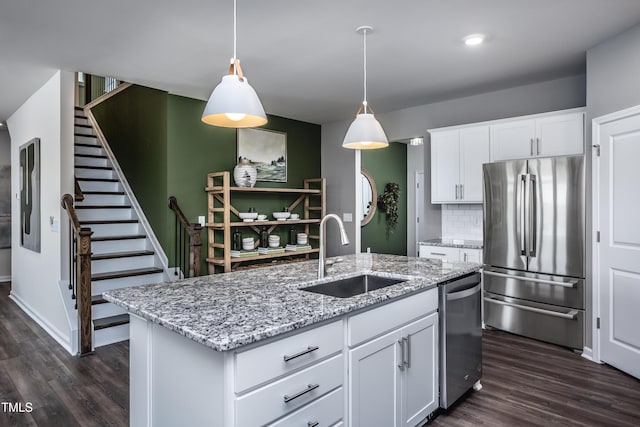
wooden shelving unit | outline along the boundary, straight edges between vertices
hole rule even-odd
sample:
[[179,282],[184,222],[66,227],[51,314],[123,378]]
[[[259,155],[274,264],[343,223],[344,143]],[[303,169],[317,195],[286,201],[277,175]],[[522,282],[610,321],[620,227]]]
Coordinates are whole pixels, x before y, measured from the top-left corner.
[[[248,262],[298,259],[318,252],[318,225],[326,213],[326,182],[324,178],[304,179],[304,188],[299,189],[289,188],[239,187],[231,186],[231,180],[230,171],[211,173],[207,175],[208,211],[207,225],[208,233],[208,252],[207,261],[209,268],[209,274],[215,274],[216,266],[227,272],[237,268],[243,263]],[[231,258],[231,227],[242,227],[252,230],[258,237],[262,226],[267,226],[269,234],[280,226],[290,226],[304,225],[304,231],[308,236],[312,249],[307,251],[288,252],[282,253],[236,258]],[[299,196],[287,207],[292,211],[302,204],[302,217],[298,220],[277,221],[277,220],[245,222],[239,218],[239,212],[232,204],[233,195],[242,193],[263,194],[267,197],[275,194],[290,194]],[[259,243],[259,238],[256,242],[256,248]]]

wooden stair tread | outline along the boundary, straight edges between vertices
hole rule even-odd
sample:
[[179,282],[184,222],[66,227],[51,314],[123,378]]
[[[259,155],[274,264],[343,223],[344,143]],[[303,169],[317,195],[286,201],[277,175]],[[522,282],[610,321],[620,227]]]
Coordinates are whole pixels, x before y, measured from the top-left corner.
[[78,153],[74,154],[75,157],[90,158],[107,159],[107,156],[105,155],[84,154],[76,154]]
[[147,267],[149,268],[144,268],[101,273],[97,273],[92,275],[91,280],[94,281],[113,279],[151,274],[160,273],[164,271],[162,268],[154,267]]
[[83,169],[102,170],[112,170],[112,167],[110,166],[97,166],[81,165],[77,165],[76,164],[75,169]]
[[[131,209],[131,205],[75,205],[75,209],[127,209]],[[88,193],[84,193],[82,194],[86,194]]]
[[123,220],[98,220],[80,221],[81,226],[82,225],[91,225],[112,224],[126,224],[137,223],[140,221],[137,219],[125,219]]
[[83,194],[87,195],[125,195],[125,191],[83,191]]
[[130,235],[108,236],[102,236],[92,237],[91,240],[92,242],[103,241],[126,240],[139,239],[143,239],[147,236],[143,234],[137,234],[135,235]]
[[133,251],[113,252],[107,253],[95,254],[90,258],[93,260],[100,260],[115,259],[120,258],[141,256],[154,255],[155,252],[150,250],[143,250],[139,251]]
[[103,298],[102,294],[98,295],[92,295],[91,300],[92,305],[95,305],[107,303],[108,301]]
[[95,319],[93,322],[94,326],[94,330],[98,330],[121,325],[129,323],[129,314],[119,314],[121,315],[112,316],[99,319]]
[[102,182],[118,182],[120,181],[116,178],[95,178],[81,177],[77,177],[78,182],[79,181],[83,181]]

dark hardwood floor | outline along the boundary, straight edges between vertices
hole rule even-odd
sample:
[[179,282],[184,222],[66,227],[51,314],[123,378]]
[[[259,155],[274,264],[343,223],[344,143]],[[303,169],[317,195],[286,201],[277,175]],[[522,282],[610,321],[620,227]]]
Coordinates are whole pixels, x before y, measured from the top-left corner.
[[[427,426],[525,426],[529,425],[640,426],[640,381],[606,365],[597,365],[566,349],[498,331],[485,331],[483,339],[484,368],[481,391],[473,392],[447,412],[442,413]],[[128,386],[128,343],[120,343],[99,348],[94,355],[81,358],[70,355],[8,298],[10,285],[4,282],[0,287],[0,402],[21,403],[31,402],[33,409],[31,413],[7,413],[0,405],[0,426],[128,426],[129,391]]]

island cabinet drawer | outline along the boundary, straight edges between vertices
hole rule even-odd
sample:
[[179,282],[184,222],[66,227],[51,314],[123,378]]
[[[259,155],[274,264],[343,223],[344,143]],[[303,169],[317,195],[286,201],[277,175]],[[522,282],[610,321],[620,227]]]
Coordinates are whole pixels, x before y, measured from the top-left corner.
[[239,393],[300,368],[307,366],[342,350],[343,344],[343,324],[340,320],[263,345],[258,346],[246,351],[236,353],[235,380],[235,392]]
[[434,288],[421,292],[370,310],[350,317],[348,321],[348,345],[352,347],[386,332],[397,328],[413,320],[426,315],[437,310],[438,306],[438,288]]
[[325,427],[334,426],[343,419],[344,388],[341,387],[316,400],[300,409],[269,425],[269,427],[289,427],[297,426],[306,427],[310,426]]
[[[304,406],[327,393],[342,386],[344,374],[344,362],[343,355],[341,354],[314,365],[276,381],[266,386],[253,391],[235,400],[236,427],[254,427],[272,422],[283,416]],[[343,412],[343,402],[341,401],[338,408]]]

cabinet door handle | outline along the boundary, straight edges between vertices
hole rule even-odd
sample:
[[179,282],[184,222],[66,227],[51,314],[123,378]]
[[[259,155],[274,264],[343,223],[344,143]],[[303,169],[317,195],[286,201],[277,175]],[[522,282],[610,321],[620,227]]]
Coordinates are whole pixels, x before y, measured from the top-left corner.
[[460,184],[460,199],[463,200],[464,198],[464,185],[462,184]]
[[302,396],[307,393],[311,392],[319,387],[319,384],[308,384],[307,388],[299,392],[298,392],[291,396],[285,395],[283,396],[285,404],[286,403],[287,403]]
[[410,367],[410,358],[411,350],[410,339],[410,335],[407,336],[402,339],[406,342],[406,359],[405,364],[407,369],[411,368]]
[[540,139],[538,138],[536,138],[536,150],[538,156],[540,153]]
[[446,256],[446,254],[444,253],[430,252],[431,255],[440,256]]
[[283,358],[285,362],[287,362],[294,359],[310,353],[319,349],[319,346],[308,346],[307,349],[295,354],[291,355],[284,355]]
[[532,137],[530,140],[530,155],[533,156],[534,152],[533,143],[534,145],[534,140]]
[[308,422],[307,423],[307,427],[316,427],[320,424],[319,423],[318,421],[310,421]]
[[465,251],[464,256],[464,262],[467,262],[468,255]]
[[459,198],[459,185],[456,184],[455,187],[455,199],[458,200]]
[[403,370],[404,368],[405,351],[404,346],[404,337],[403,337],[397,341],[400,347],[401,352],[400,363],[397,365],[399,369]]

